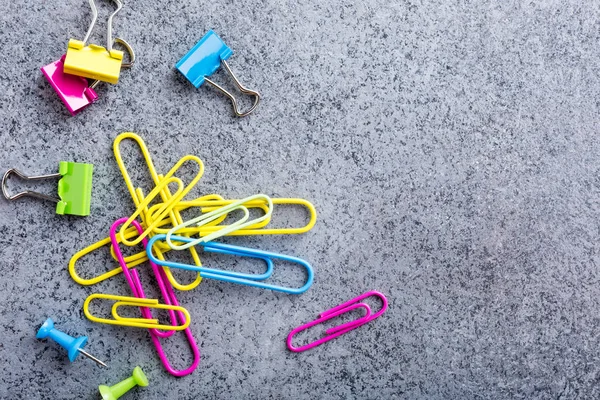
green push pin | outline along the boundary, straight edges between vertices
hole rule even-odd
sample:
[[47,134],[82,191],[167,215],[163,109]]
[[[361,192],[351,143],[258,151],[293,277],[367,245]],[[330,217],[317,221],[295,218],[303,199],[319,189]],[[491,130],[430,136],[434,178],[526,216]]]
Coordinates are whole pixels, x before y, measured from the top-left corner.
[[126,393],[137,385],[137,386],[144,387],[148,386],[149,383],[147,378],[140,367],[136,366],[133,371],[132,376],[112,386],[100,385],[99,390],[103,400],[117,400]]
[[[62,215],[67,214],[81,216],[86,216],[90,214],[92,183],[93,165],[89,164],[61,161],[59,164],[59,173],[46,175],[34,176],[29,176],[24,174],[16,169],[9,169],[4,175],[2,179],[2,190],[4,197],[8,200],[15,200],[24,196],[28,196],[56,202],[56,213]],[[53,178],[61,178],[58,183],[58,198],[32,191],[26,191],[18,193],[14,195],[9,195],[7,187],[7,179],[12,173],[25,180],[37,180]]]

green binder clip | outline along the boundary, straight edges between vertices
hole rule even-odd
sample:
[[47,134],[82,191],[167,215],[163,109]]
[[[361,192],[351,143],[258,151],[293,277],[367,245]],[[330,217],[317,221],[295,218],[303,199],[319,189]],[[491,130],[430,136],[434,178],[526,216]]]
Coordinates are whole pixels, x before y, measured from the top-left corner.
[[[24,196],[28,196],[56,202],[56,214],[65,215],[89,216],[90,212],[92,183],[93,165],[89,164],[61,161],[59,164],[59,172],[55,174],[36,176],[29,176],[13,168],[8,170],[4,175],[2,179],[2,190],[4,197],[8,200],[15,200]],[[12,173],[27,181],[56,178],[61,178],[58,182],[58,198],[51,196],[28,190],[12,195],[8,194],[7,183],[7,179]]]

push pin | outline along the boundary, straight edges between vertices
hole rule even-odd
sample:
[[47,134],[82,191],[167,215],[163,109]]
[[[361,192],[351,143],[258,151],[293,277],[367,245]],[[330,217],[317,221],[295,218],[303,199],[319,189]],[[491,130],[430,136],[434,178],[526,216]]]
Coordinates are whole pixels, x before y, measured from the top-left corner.
[[[28,196],[56,202],[56,213],[61,215],[70,214],[68,215],[86,216],[90,214],[93,165],[89,164],[61,161],[59,164],[59,173],[39,176],[28,176],[14,168],[7,171],[2,178],[2,190],[4,197],[8,200],[15,200],[24,196]],[[7,179],[12,173],[25,180],[37,180],[55,178],[61,178],[58,182],[58,188],[57,190],[59,198],[31,191],[24,191],[11,196],[8,192],[7,185]]]
[[103,362],[86,352],[82,349],[89,339],[85,336],[75,338],[54,328],[54,321],[49,317],[40,328],[37,333],[35,338],[44,339],[49,337],[52,339],[68,351],[68,357],[71,363],[76,359],[79,353],[91,359],[100,365],[107,367],[107,365]]
[[93,15],[93,19],[83,40],[70,39],[64,63],[64,73],[107,82],[114,84],[118,83],[123,57],[123,52],[112,48],[112,23],[113,17],[122,9],[122,4],[120,0],[113,0],[117,5],[117,9],[109,16],[107,26],[107,48],[93,44],[86,46],[86,43],[92,31],[97,19],[97,11],[94,0],[89,0]]
[[[260,100],[260,94],[243,86],[233,72],[226,61],[233,53],[233,52],[222,40],[217,34],[210,30],[175,66],[196,88],[200,87],[205,81],[224,94],[231,100],[235,115],[239,117],[243,117],[248,115],[254,111]],[[240,112],[236,99],[230,92],[208,78],[211,75],[222,65],[232,78],[235,84],[242,93],[255,97],[254,103],[250,109],[245,112]]]
[[147,378],[142,370],[139,366],[135,366],[132,376],[112,386],[100,385],[99,390],[103,400],[117,400],[126,393],[137,385],[137,386],[144,387],[148,386],[149,383]]

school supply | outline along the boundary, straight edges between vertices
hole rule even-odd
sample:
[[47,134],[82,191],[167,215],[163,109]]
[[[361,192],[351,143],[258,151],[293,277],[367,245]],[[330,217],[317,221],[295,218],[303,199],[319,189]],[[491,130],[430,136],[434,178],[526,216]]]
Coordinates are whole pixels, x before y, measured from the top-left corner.
[[[233,53],[233,52],[222,40],[216,33],[210,30],[191,50],[178,61],[175,67],[198,89],[205,81],[227,96],[231,101],[235,115],[239,117],[243,117],[252,113],[256,108],[260,100],[260,95],[257,91],[251,90],[243,86],[231,69],[226,61]],[[247,95],[253,96],[255,99],[252,107],[244,112],[239,110],[236,98],[228,91],[207,77],[213,74],[218,70],[221,64],[232,78],[239,91]]]
[[[311,203],[302,199],[279,199],[260,194],[237,200],[228,200],[216,194],[210,194],[191,200],[184,199],[196,186],[204,172],[204,164],[199,158],[191,155],[184,156],[164,175],[157,173],[146,145],[138,135],[128,132],[120,135],[115,139],[114,148],[115,156],[136,209],[131,216],[118,219],[112,224],[108,238],[99,241],[76,253],[70,260],[69,271],[75,281],[84,285],[91,285],[123,273],[133,297],[101,293],[92,294],[84,301],[84,313],[91,321],[148,329],[150,338],[165,369],[174,376],[184,376],[194,371],[199,364],[200,353],[190,329],[191,318],[189,312],[180,306],[173,289],[190,290],[197,286],[204,277],[292,294],[304,293],[312,284],[315,275],[309,263],[299,258],[217,242],[213,240],[225,236],[300,233],[310,230],[316,222],[316,211]],[[123,140],[134,140],[140,149],[154,184],[147,195],[132,182],[122,159],[120,145]],[[256,259],[265,263],[265,272],[253,274],[203,267],[197,250],[200,246],[206,252]],[[77,262],[83,257],[109,244],[112,255],[118,262],[118,267],[94,277],[82,277],[76,269]],[[269,228],[274,204],[283,205],[292,204],[306,207],[310,216],[308,223],[303,227],[283,228]],[[187,368],[180,370],[173,369],[160,341],[165,340],[180,331],[185,334],[193,356],[193,361]],[[271,277],[277,260],[300,264],[306,271],[306,281],[299,287],[289,287],[263,282]],[[153,278],[160,290],[160,299],[146,299],[141,280],[136,268],[146,262],[150,264]],[[103,300],[114,301],[111,311],[112,318],[106,318],[90,313],[90,303]],[[196,273],[194,282],[182,285],[174,279],[170,268],[190,270]],[[170,251],[184,250],[191,253],[193,264],[176,263],[167,260]],[[121,307],[139,307],[142,317],[125,317],[120,313]],[[120,245],[143,247],[143,251],[124,257]],[[170,322],[159,322],[152,314],[155,309],[167,310]],[[189,180],[180,177],[183,166],[192,166],[196,171]],[[197,217],[184,221],[181,214],[184,210],[198,213]],[[223,222],[233,214],[242,211],[242,218],[232,223]],[[251,209],[260,211],[258,217],[249,218]],[[166,241],[168,233],[170,242]]]
[[71,363],[75,360],[79,354],[81,354],[94,361],[98,364],[107,367],[105,363],[83,350],[83,348],[89,339],[85,336],[77,338],[71,336],[65,333],[60,331],[54,327],[54,321],[49,317],[39,329],[36,335],[36,338],[41,339],[50,338],[56,342],[68,352],[68,357]]
[[92,44],[85,46],[93,29],[97,18],[97,11],[94,0],[89,0],[93,16],[92,21],[83,40],[70,39],[65,58],[63,68],[64,73],[116,84],[119,78],[124,52],[113,49],[112,28],[112,21],[114,17],[122,8],[122,4],[120,0],[112,0],[117,4],[117,9],[109,16],[107,24],[107,44],[106,48],[98,45]]
[[98,388],[103,400],[116,400],[132,389],[137,386],[146,387],[150,384],[146,376],[140,367],[136,366],[133,371],[132,376],[112,386],[100,385]]
[[[59,164],[59,172],[55,174],[42,175],[38,176],[29,176],[16,169],[9,169],[4,175],[2,179],[2,190],[4,197],[8,200],[15,200],[25,196],[35,197],[40,199],[52,201],[57,203],[56,209],[56,213],[62,215],[67,214],[81,216],[86,216],[90,214],[92,183],[93,165],[89,164],[61,161]],[[35,180],[61,178],[58,182],[57,192],[59,198],[27,190],[13,195],[9,194],[7,183],[8,177],[13,174],[27,181]]]
[[[290,288],[260,282],[264,275],[259,275],[260,278],[246,274],[191,265],[177,262],[161,260],[154,256],[152,250],[154,243],[158,240],[165,240],[167,236],[163,234],[154,235],[148,242],[147,249],[148,258],[153,262],[164,267],[185,269],[193,271],[198,271],[203,278],[210,278],[227,282],[242,284],[250,286],[293,294],[300,294],[305,292],[312,285],[314,277],[314,273],[312,268],[309,263],[302,259],[286,255],[214,242],[201,243],[205,251],[244,257],[261,258],[268,262],[274,259],[280,259],[289,262],[298,264],[304,267],[307,273],[307,278],[305,284],[299,288]],[[185,243],[190,243],[195,240],[187,237],[172,236],[172,240]],[[268,278],[271,274],[269,269],[267,269]]]
[[[320,314],[320,318],[298,327],[291,331],[287,338],[287,347],[294,352],[302,352],[320,345],[326,342],[334,339],[350,331],[366,324],[377,318],[385,312],[388,306],[388,302],[385,296],[379,292],[375,291],[369,291],[346,302],[324,312]],[[291,344],[295,334],[316,325],[358,308],[365,309],[365,315],[357,319],[329,329],[325,332],[329,335],[325,337],[303,346],[295,347]],[[371,314],[371,309],[366,303],[360,303],[360,301],[371,296],[376,296],[380,298],[383,304],[381,309],[376,314]]]
[[[60,59],[41,68],[42,73],[51,85],[67,108],[71,115],[76,115],[85,108],[98,100],[98,95],[95,90],[100,81],[96,80],[89,84],[87,79],[81,76],[69,74],[64,72],[64,64],[66,55],[63,55]],[[115,42],[124,46],[128,52],[130,57],[130,61],[121,63],[121,68],[130,68],[135,61],[135,54],[131,46],[124,39],[116,38]]]

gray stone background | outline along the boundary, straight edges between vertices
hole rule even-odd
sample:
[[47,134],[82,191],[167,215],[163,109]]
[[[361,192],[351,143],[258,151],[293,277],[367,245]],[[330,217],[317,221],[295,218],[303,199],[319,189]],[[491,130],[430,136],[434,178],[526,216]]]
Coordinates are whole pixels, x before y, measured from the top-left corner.
[[[187,0],[128,1],[114,22],[114,33],[133,44],[139,59],[131,71],[123,71],[118,85],[99,85],[100,100],[76,117],[70,117],[38,68],[60,58],[70,37],[82,38],[91,17],[85,0],[52,1],[18,0],[0,2],[0,169],[15,167],[32,174],[55,172],[60,159],[95,164],[92,215],[86,218],[54,215],[54,205],[32,199],[0,203],[0,363],[0,398],[98,399],[97,385],[117,383],[139,364],[149,376],[151,386],[128,393],[126,399],[267,398],[434,398],[597,398],[600,369],[599,250],[600,181],[598,177],[600,144],[596,137],[599,120],[599,4],[591,1],[309,1],[256,0],[215,2]],[[130,294],[122,276],[92,287],[80,287],[67,275],[68,260],[77,250],[107,235],[111,222],[134,211],[112,153],[112,140],[122,131],[137,131],[146,141],[158,170],[165,173],[183,154],[197,154],[207,168],[192,197],[214,192],[233,199],[261,192],[276,197],[302,197],[314,202],[320,217],[313,231],[300,236],[228,238],[224,241],[299,256],[311,262],[317,272],[313,287],[297,297],[208,279],[192,292],[179,292],[179,301],[193,314],[191,326],[202,352],[201,364],[193,375],[177,379],[165,373],[145,331],[94,324],[80,310],[90,292]],[[212,27],[235,52],[229,63],[245,84],[262,92],[263,100],[255,114],[241,120],[232,116],[229,100],[207,87],[196,89],[174,70],[174,64]],[[284,343],[289,331],[327,309],[372,288],[388,295],[390,307],[381,319],[302,355],[289,352]],[[110,364],[107,370],[82,357],[72,364],[54,343],[34,339],[39,325],[50,315],[66,333],[90,336],[87,350]],[[204,254],[205,265],[251,271],[263,268],[255,263]],[[167,352],[178,368],[191,362],[187,346],[180,336],[164,343]],[[146,190],[149,180],[134,145],[124,144],[131,172]],[[116,266],[104,252],[87,259],[79,268],[87,276]],[[106,19],[114,5],[98,0],[99,18],[91,42],[105,44]],[[273,224],[302,224],[306,217],[301,208],[278,208]],[[279,264],[273,282],[298,285],[303,277],[296,267]],[[35,188],[52,194],[54,182],[32,185],[12,179],[10,189]],[[321,326],[297,338],[305,343],[321,336]],[[185,271],[175,273],[183,282],[191,278]],[[142,267],[142,278],[153,292],[148,276]]]

